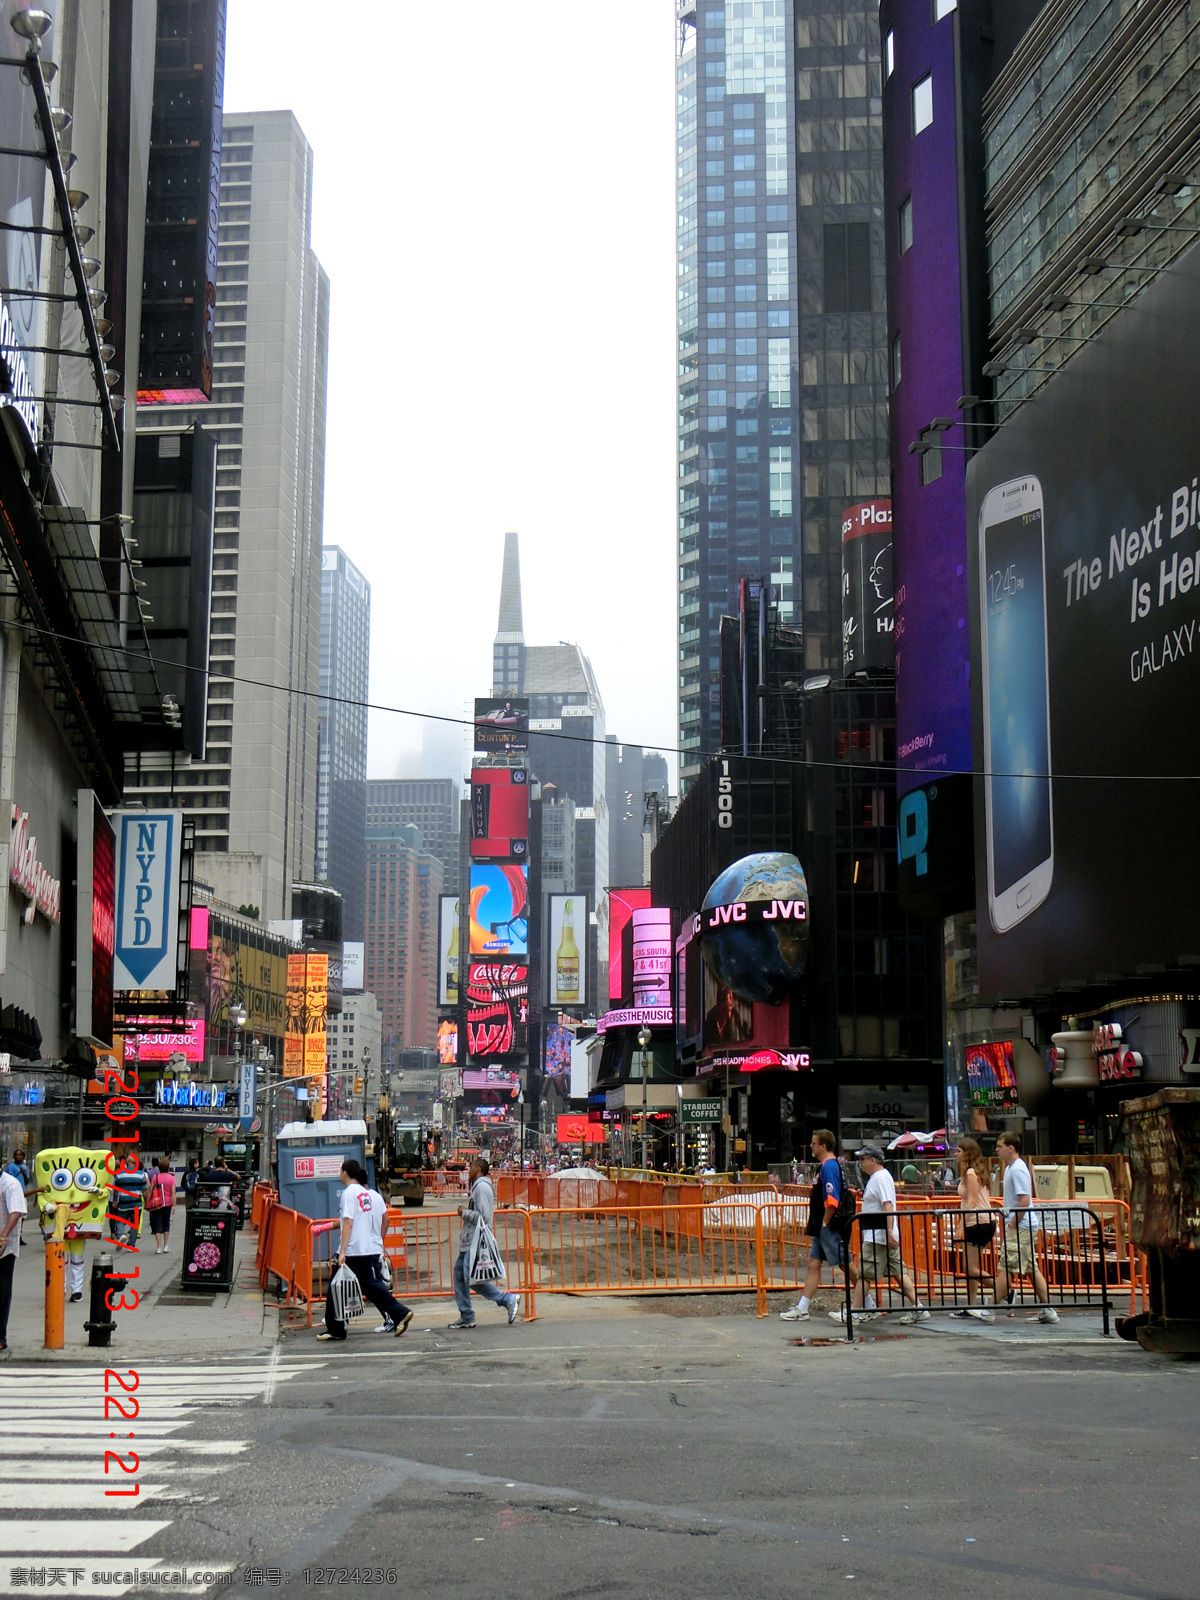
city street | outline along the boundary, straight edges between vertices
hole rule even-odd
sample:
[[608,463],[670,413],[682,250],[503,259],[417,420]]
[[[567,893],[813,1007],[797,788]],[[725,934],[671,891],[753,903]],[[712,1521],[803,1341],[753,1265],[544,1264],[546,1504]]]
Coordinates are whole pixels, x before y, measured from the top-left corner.
[[[994,1329],[960,1333],[946,1317],[915,1330],[880,1321],[851,1349],[824,1317],[799,1327],[755,1317],[747,1297],[577,1301],[543,1296],[538,1321],[510,1328],[482,1304],[475,1333],[448,1333],[451,1307],[424,1302],[402,1343],[372,1335],[372,1315],[356,1325],[349,1347],[328,1353],[308,1331],[286,1335],[273,1354],[141,1364],[142,1427],[155,1434],[137,1506],[119,1514],[70,1485],[100,1480],[85,1468],[99,1412],[100,1371],[75,1367],[30,1394],[47,1369],[25,1362],[0,1376],[8,1454],[2,1560],[18,1563],[15,1517],[51,1519],[37,1564],[126,1546],[142,1565],[236,1568],[235,1580],[215,1593],[257,1594],[271,1588],[389,1591],[375,1573],[396,1572],[395,1593],[448,1596],[761,1596],[853,1585],[860,1596],[1126,1595],[1182,1600],[1196,1591],[1190,1543],[1179,1535],[1193,1520],[1199,1454],[1193,1369],[1098,1335],[1093,1317],[1066,1314],[1057,1330],[1003,1316]],[[66,1434],[80,1434],[69,1470],[47,1483]],[[87,1570],[121,1565],[94,1553]]]

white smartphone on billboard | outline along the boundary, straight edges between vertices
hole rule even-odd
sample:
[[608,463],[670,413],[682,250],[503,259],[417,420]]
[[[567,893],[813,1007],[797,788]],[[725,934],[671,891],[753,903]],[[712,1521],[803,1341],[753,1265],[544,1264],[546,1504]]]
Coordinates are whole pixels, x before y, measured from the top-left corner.
[[996,486],[987,494],[980,513],[979,540],[986,830],[989,912],[993,929],[1002,934],[1028,917],[1049,896],[1054,866],[1046,579],[1042,489],[1037,477],[1027,476]]

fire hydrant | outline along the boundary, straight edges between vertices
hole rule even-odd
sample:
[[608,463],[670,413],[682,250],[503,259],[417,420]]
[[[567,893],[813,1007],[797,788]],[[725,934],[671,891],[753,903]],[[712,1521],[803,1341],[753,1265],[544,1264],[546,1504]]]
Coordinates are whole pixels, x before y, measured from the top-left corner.
[[89,1347],[107,1348],[110,1344],[111,1336],[117,1325],[106,1297],[109,1292],[120,1293],[128,1281],[125,1277],[113,1276],[113,1259],[107,1250],[101,1250],[93,1263],[90,1285],[89,1318],[84,1325],[88,1335]]

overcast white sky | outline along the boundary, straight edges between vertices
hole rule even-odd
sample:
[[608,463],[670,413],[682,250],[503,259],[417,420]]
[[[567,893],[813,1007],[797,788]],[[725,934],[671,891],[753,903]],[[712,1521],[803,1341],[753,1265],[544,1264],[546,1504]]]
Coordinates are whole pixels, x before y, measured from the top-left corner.
[[[489,693],[504,530],[520,533],[527,642],[577,641],[594,662],[610,730],[629,742],[675,746],[674,161],[673,5],[670,0],[610,0],[601,10],[569,0],[363,0],[355,7],[305,0],[230,0],[225,106],[232,112],[292,108],[315,152],[313,244],[332,281],[325,542],[341,544],[373,584],[371,700],[458,717],[471,696]],[[421,746],[418,722],[376,712],[370,719],[370,775],[394,776],[401,753]]]

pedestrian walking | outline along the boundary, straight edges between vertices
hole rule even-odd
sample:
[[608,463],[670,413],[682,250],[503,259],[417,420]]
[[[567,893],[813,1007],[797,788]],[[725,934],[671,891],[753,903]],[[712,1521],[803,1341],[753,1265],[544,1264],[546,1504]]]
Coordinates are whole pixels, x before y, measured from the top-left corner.
[[494,1248],[493,1223],[495,1204],[495,1193],[489,1177],[489,1162],[483,1157],[472,1159],[469,1168],[470,1191],[467,1206],[459,1209],[463,1224],[460,1232],[459,1249],[453,1268],[453,1279],[458,1318],[448,1326],[455,1330],[468,1330],[476,1327],[471,1290],[504,1309],[510,1326],[517,1320],[520,1308],[520,1295],[502,1291],[494,1280],[486,1278],[471,1279],[480,1249]]
[[[402,1304],[385,1288],[381,1274],[378,1224],[372,1229],[373,1206],[367,1185],[367,1173],[355,1159],[349,1157],[342,1165],[339,1177],[343,1187],[340,1207],[340,1236],[337,1267],[348,1266],[358,1280],[363,1294],[391,1323],[395,1336],[400,1337],[408,1328],[414,1313]],[[325,1306],[325,1330],[317,1335],[320,1341],[345,1341],[348,1336],[346,1325],[337,1315],[331,1286]]]
[[[148,1172],[135,1159],[135,1167],[128,1171],[121,1170],[119,1165],[113,1177],[108,1199],[108,1214],[111,1236],[131,1249],[137,1248],[142,1212],[145,1207],[150,1180]],[[82,1300],[82,1283],[79,1290],[71,1294],[71,1301]]]
[[170,1170],[168,1158],[160,1158],[150,1172],[147,1200],[151,1230],[154,1237],[156,1254],[166,1253],[169,1249],[169,1235],[176,1194],[176,1180]]
[[957,1142],[958,1191],[964,1239],[964,1255],[967,1283],[967,1306],[953,1311],[951,1315],[957,1318],[970,1318],[989,1323],[995,1322],[995,1313],[983,1303],[983,1274],[982,1251],[990,1245],[995,1233],[995,1220],[991,1213],[991,1197],[988,1184],[983,1176],[984,1170],[982,1149],[974,1139],[964,1138]]
[[12,1173],[11,1164],[0,1177],[0,1351],[7,1350],[7,1329],[12,1297],[13,1278],[21,1241],[21,1225],[27,1212],[25,1190],[21,1180]]
[[1058,1312],[1049,1306],[1049,1287],[1036,1262],[1036,1236],[1041,1224],[1040,1215],[1032,1206],[1033,1182],[1029,1167],[1021,1157],[1021,1136],[1015,1133],[1002,1134],[997,1143],[997,1153],[1004,1164],[1003,1191],[1006,1224],[1002,1252],[1002,1264],[996,1278],[996,1300],[998,1304],[1007,1296],[1010,1278],[1030,1277],[1040,1307],[1038,1321],[1047,1324],[1059,1323]]
[[182,1182],[185,1209],[191,1209],[195,1201],[200,1172],[198,1160],[194,1158],[189,1160]]
[[810,1238],[809,1256],[803,1292],[797,1305],[779,1314],[784,1321],[809,1321],[811,1300],[820,1283],[823,1263],[841,1269],[852,1285],[857,1281],[857,1274],[848,1254],[847,1235],[833,1226],[840,1216],[853,1218],[852,1201],[836,1155],[837,1143],[835,1135],[828,1129],[817,1129],[811,1137],[810,1148],[813,1157],[821,1167],[812,1191],[807,1232]]
[[[919,1302],[913,1281],[904,1268],[901,1255],[895,1184],[884,1163],[884,1152],[878,1145],[868,1145],[859,1150],[857,1159],[866,1180],[860,1207],[862,1247],[859,1275],[852,1292],[852,1303],[865,1319],[873,1319],[882,1314],[879,1310],[864,1308],[864,1293],[867,1283],[875,1286],[877,1299],[881,1296],[885,1285],[889,1288],[893,1280],[899,1283],[903,1299],[910,1308],[899,1319],[904,1325],[930,1321],[931,1312]],[[845,1306],[830,1314],[834,1320],[845,1322]]]

